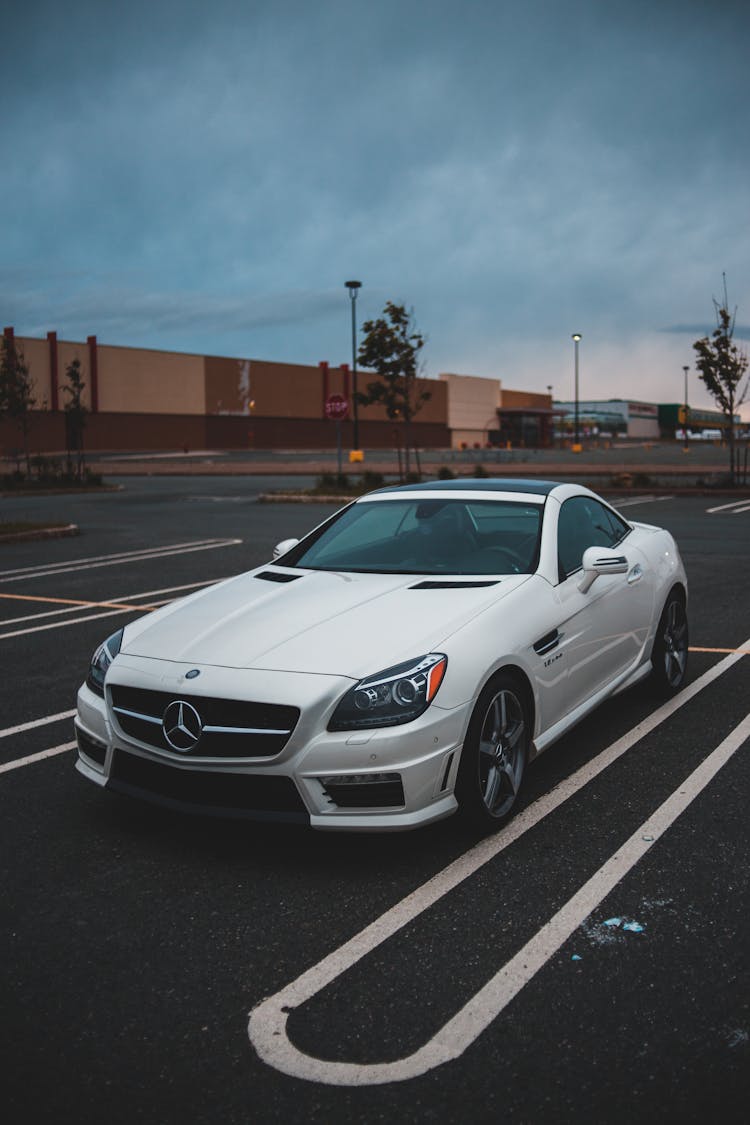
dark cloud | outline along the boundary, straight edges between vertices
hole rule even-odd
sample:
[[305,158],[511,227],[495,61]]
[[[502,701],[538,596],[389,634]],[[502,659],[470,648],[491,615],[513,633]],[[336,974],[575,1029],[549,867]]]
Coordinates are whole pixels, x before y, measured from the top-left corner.
[[[715,320],[712,324],[707,322],[682,325],[675,325],[663,327],[659,331],[669,334],[682,335],[689,335],[694,338],[699,337],[710,336],[717,326]],[[746,339],[750,339],[750,324],[747,325],[735,323],[733,335],[737,338]]]
[[48,327],[96,334],[110,342],[305,361],[346,355],[349,307],[342,281],[353,274],[364,281],[359,307],[363,317],[375,315],[389,297],[413,305],[429,340],[428,368],[503,375],[510,382],[557,383],[568,369],[570,332],[580,330],[603,392],[616,395],[623,378],[650,393],[682,363],[690,332],[711,329],[711,297],[726,270],[740,313],[750,307],[745,126],[749,10],[745,5],[678,0],[612,6],[596,0],[401,0],[361,6],[348,0],[217,0],[210,6],[190,0],[132,0],[127,6],[75,0],[66,5],[29,0],[4,27],[4,66],[0,73],[4,150],[0,203],[6,218],[3,317],[24,332]]

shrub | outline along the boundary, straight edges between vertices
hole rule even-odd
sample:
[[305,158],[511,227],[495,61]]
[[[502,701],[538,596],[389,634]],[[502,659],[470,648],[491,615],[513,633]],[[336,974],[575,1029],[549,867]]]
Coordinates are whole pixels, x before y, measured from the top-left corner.
[[317,487],[318,491],[332,491],[349,490],[350,486],[349,477],[345,474],[339,474],[327,473],[318,478]]

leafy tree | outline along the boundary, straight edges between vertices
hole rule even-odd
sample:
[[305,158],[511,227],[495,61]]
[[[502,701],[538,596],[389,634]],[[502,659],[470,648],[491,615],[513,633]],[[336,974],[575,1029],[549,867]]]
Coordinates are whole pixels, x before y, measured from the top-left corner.
[[64,405],[66,424],[67,467],[69,475],[74,475],[73,459],[75,454],[75,475],[81,481],[84,469],[83,434],[88,410],[81,399],[86,384],[82,380],[80,360],[76,357],[66,368],[67,385],[61,387],[63,394],[68,397]]
[[31,413],[36,404],[29,368],[20,349],[14,340],[3,336],[0,354],[0,418],[5,416],[17,425],[21,432],[27,471],[27,475],[31,477],[31,468],[29,450],[29,432],[32,420]]
[[697,354],[696,365],[702,380],[724,415],[729,440],[730,470],[731,483],[735,484],[739,465],[736,453],[734,415],[747,396],[748,382],[741,386],[748,364],[748,357],[733,341],[736,311],[730,315],[725,284],[723,304],[714,299],[717,325],[710,338],[706,336],[694,342],[693,347]]
[[[388,301],[385,306],[383,316],[373,321],[366,321],[362,327],[364,335],[358,354],[358,361],[363,367],[376,372],[378,379],[368,383],[366,392],[357,392],[357,400],[360,405],[383,404],[389,419],[404,424],[405,476],[410,473],[411,421],[432,395],[418,388],[419,354],[425,342],[423,335],[416,330],[412,312],[407,312],[404,306]],[[414,449],[418,472],[420,470],[418,452]]]

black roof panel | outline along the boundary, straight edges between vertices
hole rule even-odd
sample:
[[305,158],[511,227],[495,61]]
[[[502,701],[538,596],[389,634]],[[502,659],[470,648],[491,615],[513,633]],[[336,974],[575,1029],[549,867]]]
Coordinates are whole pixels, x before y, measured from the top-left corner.
[[514,492],[522,495],[527,494],[548,495],[560,482],[519,478],[459,478],[443,481],[439,480],[414,484],[388,486],[377,490],[378,494],[430,491]]

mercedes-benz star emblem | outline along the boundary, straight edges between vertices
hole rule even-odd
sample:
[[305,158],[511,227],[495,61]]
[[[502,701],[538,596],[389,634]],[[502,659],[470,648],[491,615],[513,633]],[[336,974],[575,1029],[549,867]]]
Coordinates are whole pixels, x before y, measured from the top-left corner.
[[167,742],[172,748],[180,753],[188,753],[195,748],[200,739],[203,727],[200,715],[192,705],[181,699],[170,703],[163,714],[162,725],[164,736]]

